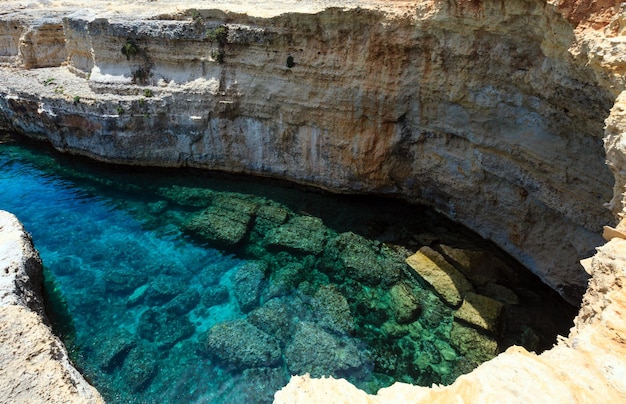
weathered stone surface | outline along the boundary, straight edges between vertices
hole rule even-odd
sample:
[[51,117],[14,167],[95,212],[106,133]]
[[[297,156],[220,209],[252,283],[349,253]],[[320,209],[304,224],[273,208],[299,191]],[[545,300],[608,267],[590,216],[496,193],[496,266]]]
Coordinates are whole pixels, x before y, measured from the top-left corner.
[[[327,253],[335,254],[340,266],[338,269],[340,271],[339,278],[343,277],[344,270],[349,277],[372,286],[380,284],[386,277],[388,269],[381,265],[379,257],[379,247],[375,246],[372,241],[351,232],[347,232],[339,235],[330,243]],[[389,270],[390,277],[397,278],[397,273],[393,273],[393,268]]]
[[63,343],[51,331],[44,320],[41,292],[42,269],[41,262],[29,236],[15,216],[0,210],[0,402],[85,403],[103,403],[101,396],[93,387],[89,385],[71,363]]
[[419,302],[415,296],[406,285],[401,283],[393,286],[390,290],[391,299],[396,320],[400,324],[405,324],[416,320],[422,310]]
[[186,230],[218,244],[218,245],[233,246],[241,242],[246,236],[249,230],[252,220],[252,216],[244,211],[237,211],[217,206],[212,206],[194,217],[186,224]]
[[461,304],[463,298],[467,292],[473,290],[472,286],[462,274],[450,264],[439,254],[428,247],[422,247],[418,252],[406,259],[407,264],[422,278],[440,295],[452,306],[457,306]]
[[352,334],[355,329],[354,318],[353,320],[347,300],[334,285],[323,285],[318,289],[313,298],[311,305],[312,310],[314,311],[318,319],[317,324],[329,331],[340,334]]
[[242,311],[246,313],[259,305],[259,301],[262,289],[265,283],[265,273],[267,270],[267,264],[263,261],[249,261],[242,265],[236,272],[234,276],[234,295]]
[[471,292],[468,292],[465,296],[460,308],[454,314],[455,318],[462,320],[472,325],[492,333],[496,333],[498,329],[499,319],[503,304],[497,300]]
[[297,216],[278,228],[269,231],[265,238],[266,245],[271,248],[293,251],[309,254],[319,255],[322,251],[327,241],[328,231],[319,218],[308,216]]
[[242,369],[260,367],[271,367],[277,365],[281,360],[281,350],[277,339],[265,333],[245,320],[230,321],[232,322],[219,323],[210,329],[206,341],[206,348],[209,353],[219,360],[229,365]]
[[336,377],[351,375],[366,371],[368,366],[367,360],[363,351],[359,349],[352,339],[347,339],[325,331],[313,323],[305,322],[300,322],[291,342],[286,347],[284,353],[285,361],[291,374],[301,374],[308,372],[317,377],[328,376],[327,372]]

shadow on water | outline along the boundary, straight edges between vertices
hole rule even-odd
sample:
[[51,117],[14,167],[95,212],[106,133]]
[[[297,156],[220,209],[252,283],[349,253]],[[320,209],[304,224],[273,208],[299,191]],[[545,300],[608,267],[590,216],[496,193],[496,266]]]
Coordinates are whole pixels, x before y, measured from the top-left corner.
[[[74,350],[76,363],[110,402],[268,402],[293,373],[344,377],[370,393],[397,381],[427,385],[450,382],[515,343],[539,352],[552,346],[558,333],[566,335],[576,311],[511,258],[478,236],[427,208],[380,197],[330,194],[280,181],[189,169],[160,169],[98,164],[84,159],[61,156],[46,147],[5,136],[0,139],[0,208],[14,212],[31,232],[47,269],[47,301],[57,313],[56,330]],[[428,278],[411,270],[404,260],[418,251],[423,261],[458,274],[468,286],[462,292],[464,304],[451,304]]]

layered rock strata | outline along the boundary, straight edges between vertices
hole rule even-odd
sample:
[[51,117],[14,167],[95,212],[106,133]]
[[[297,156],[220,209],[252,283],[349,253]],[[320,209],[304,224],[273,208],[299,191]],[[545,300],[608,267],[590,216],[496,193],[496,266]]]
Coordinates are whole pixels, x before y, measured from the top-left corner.
[[65,346],[46,324],[41,292],[42,274],[42,264],[29,236],[15,217],[7,212],[0,210],[0,401],[6,402],[53,403],[103,403],[101,396],[80,374],[71,364]]
[[572,27],[554,4],[536,0],[488,2],[376,2],[332,3],[345,8],[326,8],[320,3],[294,6],[288,2],[275,2],[266,9],[240,11],[243,5],[223,4],[222,11],[201,9],[175,13],[170,2],[148,4],[135,15],[119,13],[96,1],[93,9],[80,12],[51,8],[53,16],[43,20],[33,10],[6,14],[1,30],[4,62],[20,69],[57,65],[66,56],[65,67],[1,71],[0,126],[34,137],[49,140],[57,149],[110,162],[164,166],[189,166],[278,177],[342,192],[361,192],[392,195],[428,204],[501,246],[572,303],[579,303],[588,278],[577,260],[590,256],[600,242],[599,231],[613,219],[602,204],[610,199],[613,180],[603,161],[602,128],[614,96],[587,62],[586,55],[567,52],[575,38]]

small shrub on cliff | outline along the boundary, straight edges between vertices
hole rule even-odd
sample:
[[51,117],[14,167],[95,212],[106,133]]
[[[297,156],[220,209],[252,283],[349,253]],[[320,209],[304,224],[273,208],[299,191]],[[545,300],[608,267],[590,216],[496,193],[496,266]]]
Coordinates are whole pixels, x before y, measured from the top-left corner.
[[223,26],[219,26],[219,27],[208,30],[206,34],[207,39],[212,43],[217,42],[218,46],[222,47],[226,45],[228,32],[227,27]]
[[143,93],[144,97],[149,98],[153,96],[153,93],[151,89],[147,89],[147,88],[143,90]]
[[289,55],[287,58],[286,65],[289,68],[291,68],[295,66],[295,64],[293,56]]
[[75,96],[74,95],[73,100],[74,105],[78,104],[79,102],[80,104],[80,96]]
[[139,53],[139,49],[135,42],[131,39],[127,39],[125,43],[121,49],[121,53],[127,57],[129,60],[131,56],[135,56]]
[[120,105],[118,105],[116,109],[118,115],[123,115],[124,113],[124,108]]

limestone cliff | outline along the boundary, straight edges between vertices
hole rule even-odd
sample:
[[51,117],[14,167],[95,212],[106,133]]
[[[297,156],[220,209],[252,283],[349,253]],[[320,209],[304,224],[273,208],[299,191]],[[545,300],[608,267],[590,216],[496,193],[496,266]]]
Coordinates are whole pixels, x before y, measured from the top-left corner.
[[101,396],[94,388],[87,383],[70,362],[64,345],[52,332],[46,324],[41,293],[42,271],[42,264],[29,236],[14,216],[4,211],[0,211],[0,401],[6,402],[85,403],[103,403]]
[[334,3],[345,8],[302,9],[277,3],[277,9],[240,12],[201,10],[173,13],[147,5],[139,15],[117,14],[103,8],[71,13],[65,9],[44,20],[28,13],[9,14],[0,28],[5,63],[22,68],[54,66],[67,56],[64,68],[1,71],[0,106],[2,126],[33,137],[46,138],[59,150],[111,162],[165,166],[189,166],[278,177],[339,191],[386,194],[426,203],[500,245],[571,302],[579,303],[588,278],[577,261],[590,255],[600,242],[599,231],[613,220],[602,204],[611,199],[612,177],[603,160],[602,129],[614,96],[582,56],[567,51],[575,38],[572,26],[554,5],[537,0],[483,2],[451,1]]

